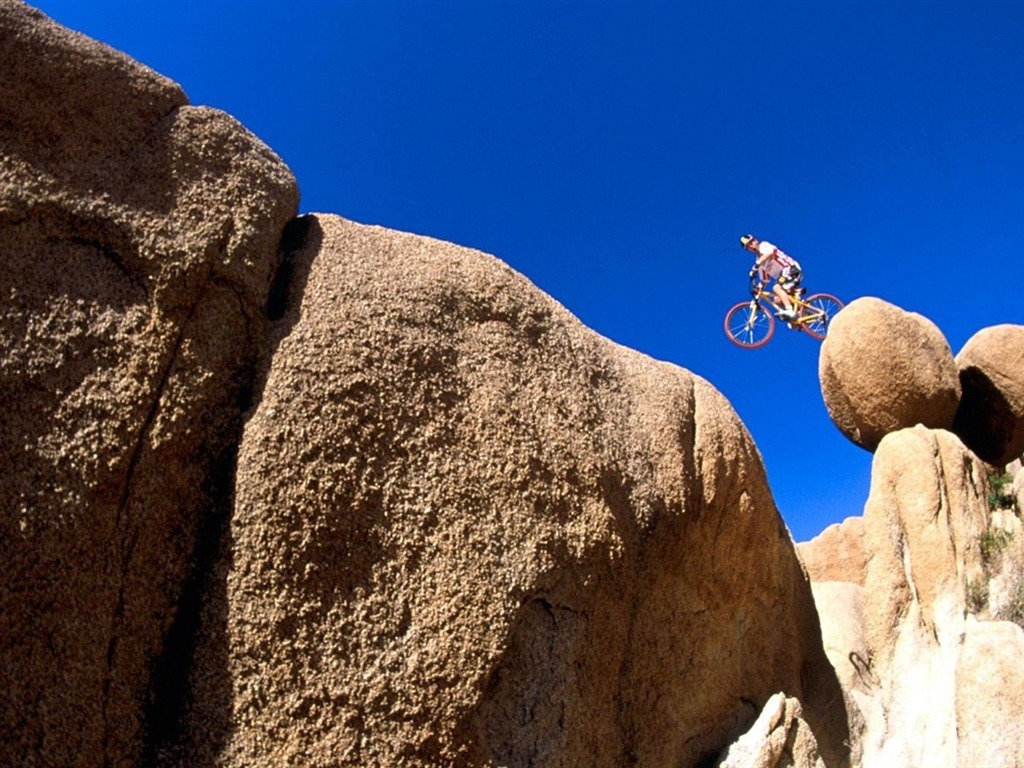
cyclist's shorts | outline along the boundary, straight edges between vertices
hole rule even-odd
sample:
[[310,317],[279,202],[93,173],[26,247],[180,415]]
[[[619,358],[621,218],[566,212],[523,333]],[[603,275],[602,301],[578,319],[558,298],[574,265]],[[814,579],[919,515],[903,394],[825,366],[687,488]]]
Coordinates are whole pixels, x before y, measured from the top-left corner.
[[787,290],[798,287],[802,279],[802,273],[799,267],[791,266],[786,266],[783,270],[777,280],[778,284]]

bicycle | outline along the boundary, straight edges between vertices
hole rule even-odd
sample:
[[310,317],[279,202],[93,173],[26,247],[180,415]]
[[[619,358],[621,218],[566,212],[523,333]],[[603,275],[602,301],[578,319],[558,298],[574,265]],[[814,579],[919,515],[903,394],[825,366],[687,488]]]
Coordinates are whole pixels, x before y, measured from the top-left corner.
[[[774,296],[756,276],[751,276],[751,300],[734,305],[727,313],[724,322],[725,334],[737,345],[750,349],[762,347],[772,338],[775,330],[775,320],[780,310],[776,305]],[[824,339],[830,322],[844,305],[840,300],[829,294],[817,293],[803,299],[804,289],[799,289],[798,294],[792,297],[797,317],[785,321],[790,329],[803,331],[817,340]]]

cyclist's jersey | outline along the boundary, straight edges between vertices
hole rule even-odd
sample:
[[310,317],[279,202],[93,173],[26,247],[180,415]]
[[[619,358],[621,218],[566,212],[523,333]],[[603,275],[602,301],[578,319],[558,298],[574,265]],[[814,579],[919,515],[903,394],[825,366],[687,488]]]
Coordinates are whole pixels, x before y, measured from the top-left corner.
[[777,279],[784,274],[799,273],[801,269],[798,262],[767,241],[761,241],[758,246],[759,257],[772,256],[759,267],[767,277]]

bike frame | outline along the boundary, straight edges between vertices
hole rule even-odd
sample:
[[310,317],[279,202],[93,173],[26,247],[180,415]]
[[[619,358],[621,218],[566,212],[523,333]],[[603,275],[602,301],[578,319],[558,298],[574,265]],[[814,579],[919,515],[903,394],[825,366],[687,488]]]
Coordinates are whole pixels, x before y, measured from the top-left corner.
[[[747,348],[757,348],[767,343],[774,334],[775,321],[782,309],[775,303],[777,298],[774,293],[765,289],[765,283],[752,276],[750,289],[752,298],[748,301],[735,305],[726,315],[724,325],[727,336],[737,345]],[[790,294],[797,315],[793,319],[785,320],[789,328],[802,331],[819,340],[824,339],[830,320],[844,305],[833,295],[817,293],[804,298],[802,290],[798,295]]]

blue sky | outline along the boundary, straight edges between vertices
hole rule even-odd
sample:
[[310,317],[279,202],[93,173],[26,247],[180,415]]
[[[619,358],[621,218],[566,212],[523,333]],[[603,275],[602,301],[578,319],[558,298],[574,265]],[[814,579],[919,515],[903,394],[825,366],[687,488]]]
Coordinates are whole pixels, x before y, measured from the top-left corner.
[[991,324],[1024,322],[1020,289],[1024,242],[1024,4],[968,2],[399,2],[40,0],[34,4],[58,21],[114,46],[182,84],[193,103],[214,106],[234,115],[282,157],[300,180],[302,212],[326,212],[478,248],[499,256],[604,336],[705,377],[732,402],[762,451],[778,506],[798,542],[864,508],[872,456],[844,439],[828,419],[817,380],[818,341],[784,330],[763,350],[740,350],[721,331],[724,312],[745,297],[748,259],[737,238],[748,231],[774,242],[802,262],[808,290],[831,292],[846,301],[869,294],[926,315],[943,330],[955,354],[974,332]]

